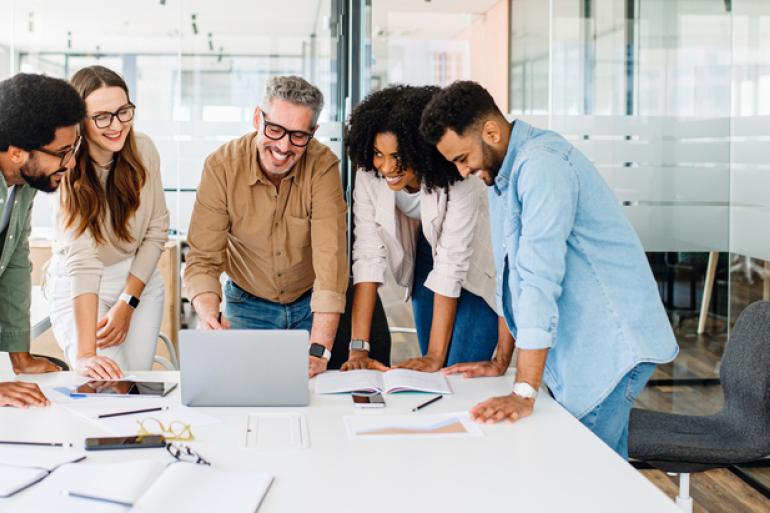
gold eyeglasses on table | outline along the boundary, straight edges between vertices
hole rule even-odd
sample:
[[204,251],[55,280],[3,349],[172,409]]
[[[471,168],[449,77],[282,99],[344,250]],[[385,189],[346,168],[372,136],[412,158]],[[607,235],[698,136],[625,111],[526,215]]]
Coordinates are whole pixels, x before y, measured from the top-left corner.
[[162,435],[166,441],[192,441],[195,439],[190,425],[178,420],[173,420],[167,425],[158,419],[151,417],[140,420],[136,420],[139,426],[138,436],[151,435]]

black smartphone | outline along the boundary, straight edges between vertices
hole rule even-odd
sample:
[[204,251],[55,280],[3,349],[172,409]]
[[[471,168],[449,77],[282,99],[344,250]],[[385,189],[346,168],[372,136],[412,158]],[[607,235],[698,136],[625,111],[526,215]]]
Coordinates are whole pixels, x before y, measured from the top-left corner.
[[385,406],[385,402],[383,397],[381,393],[367,394],[362,394],[352,393],[351,396],[355,407],[364,408],[380,408]]
[[126,449],[149,448],[163,448],[166,444],[164,437],[160,435],[148,435],[144,436],[105,437],[85,438],[85,450],[105,450]]

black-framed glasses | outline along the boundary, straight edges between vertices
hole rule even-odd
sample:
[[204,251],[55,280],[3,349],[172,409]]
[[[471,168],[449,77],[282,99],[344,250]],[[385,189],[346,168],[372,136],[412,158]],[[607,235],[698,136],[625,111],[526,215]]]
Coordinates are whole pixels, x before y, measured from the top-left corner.
[[170,443],[165,446],[167,450],[177,461],[187,462],[209,466],[212,464],[188,446]]
[[32,151],[36,151],[60,158],[60,163],[59,165],[60,169],[51,174],[55,174],[66,172],[66,166],[70,161],[79,151],[82,141],[82,136],[78,136],[74,144],[67,149],[59,151],[54,151],[43,148],[38,148]]
[[94,123],[96,127],[101,129],[110,127],[115,116],[121,123],[126,123],[132,120],[134,117],[136,106],[130,103],[119,109],[115,112],[102,111],[88,116]]
[[274,123],[268,121],[264,112],[262,112],[262,116],[264,135],[271,140],[278,141],[288,134],[291,144],[298,147],[304,147],[308,145],[314,134],[310,132],[299,130],[290,130],[278,124]]

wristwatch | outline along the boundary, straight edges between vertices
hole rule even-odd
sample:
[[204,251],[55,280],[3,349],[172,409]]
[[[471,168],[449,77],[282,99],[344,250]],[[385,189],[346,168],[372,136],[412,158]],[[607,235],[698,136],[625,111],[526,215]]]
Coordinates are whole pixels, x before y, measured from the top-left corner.
[[316,343],[312,343],[309,347],[309,355],[312,356],[325,359],[328,361],[331,357],[331,352],[326,347],[321,344]]
[[525,382],[516,382],[513,387],[513,394],[526,399],[533,399],[537,396],[537,391],[529,384]]
[[354,352],[370,352],[370,343],[367,341],[359,339],[352,339],[349,344],[349,351]]
[[127,303],[132,309],[136,309],[138,307],[140,300],[136,297],[124,292],[120,294],[119,299]]

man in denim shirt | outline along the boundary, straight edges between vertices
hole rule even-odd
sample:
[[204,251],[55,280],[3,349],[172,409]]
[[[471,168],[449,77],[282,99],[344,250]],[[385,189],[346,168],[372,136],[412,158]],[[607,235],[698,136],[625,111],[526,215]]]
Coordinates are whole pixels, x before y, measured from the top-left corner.
[[[455,82],[434,98],[423,113],[422,132],[465,177],[473,173],[489,185],[489,203],[497,276],[497,301],[519,349],[513,394],[487,400],[470,410],[476,419],[484,422],[513,421],[532,414],[537,390],[543,380],[557,401],[618,453],[626,458],[629,410],[658,363],[670,362],[679,351],[642,247],[614,195],[590,161],[559,134],[534,128],[521,120],[509,124],[486,90],[474,82]],[[469,376],[504,374],[500,360],[452,366],[446,372],[462,372]]]

